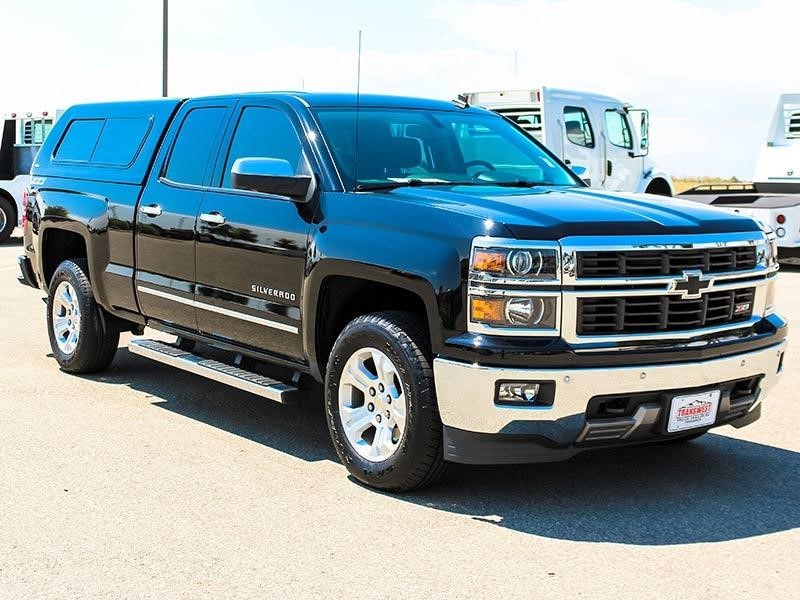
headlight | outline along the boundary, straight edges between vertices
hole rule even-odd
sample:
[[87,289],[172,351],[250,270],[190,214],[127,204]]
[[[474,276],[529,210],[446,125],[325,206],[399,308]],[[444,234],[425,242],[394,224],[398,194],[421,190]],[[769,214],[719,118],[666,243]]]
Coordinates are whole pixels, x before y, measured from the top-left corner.
[[558,246],[552,243],[542,247],[535,247],[536,243],[532,242],[526,247],[501,247],[493,245],[498,242],[489,238],[477,239],[472,252],[470,273],[471,279],[479,281],[504,281],[524,283],[529,282],[556,282],[559,278]]
[[472,296],[470,302],[470,317],[472,322],[492,327],[549,330],[555,330],[558,305],[558,298],[554,296],[513,296],[509,297],[495,296]]
[[468,331],[488,335],[539,336],[559,336],[560,322],[561,295],[560,246],[556,241],[528,241],[487,237],[477,237],[473,241],[470,259],[468,302]]

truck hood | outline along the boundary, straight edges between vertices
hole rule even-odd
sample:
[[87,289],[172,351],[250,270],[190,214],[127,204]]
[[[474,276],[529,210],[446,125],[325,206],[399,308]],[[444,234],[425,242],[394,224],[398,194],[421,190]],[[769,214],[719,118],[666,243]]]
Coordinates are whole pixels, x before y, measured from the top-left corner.
[[759,225],[751,218],[693,202],[660,196],[641,194],[609,193],[583,188],[544,187],[527,189],[486,186],[425,187],[399,188],[385,195],[407,202],[418,202],[505,225],[515,237],[522,239],[555,239],[576,235],[628,235],[683,234],[760,231]]

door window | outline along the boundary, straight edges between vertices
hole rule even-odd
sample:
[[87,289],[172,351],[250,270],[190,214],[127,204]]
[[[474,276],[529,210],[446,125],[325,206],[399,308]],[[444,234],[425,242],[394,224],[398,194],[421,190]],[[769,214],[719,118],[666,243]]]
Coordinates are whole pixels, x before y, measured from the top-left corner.
[[607,110],[605,113],[605,119],[608,136],[608,141],[613,145],[628,149],[632,149],[632,140],[630,128],[625,115],[615,110]]
[[564,121],[566,137],[571,143],[588,148],[594,148],[594,136],[587,112],[584,108],[568,106],[564,108]]
[[170,181],[187,184],[200,185],[206,185],[205,177],[206,169],[214,147],[214,143],[223,124],[227,108],[221,107],[200,107],[188,112],[181,126],[171,152],[164,176]]
[[302,159],[302,148],[300,140],[289,118],[278,110],[265,107],[249,107],[244,109],[238,122],[227,158],[222,180],[222,188],[231,188],[231,170],[235,161],[239,158],[246,157],[269,158],[287,160],[297,174],[300,170]]

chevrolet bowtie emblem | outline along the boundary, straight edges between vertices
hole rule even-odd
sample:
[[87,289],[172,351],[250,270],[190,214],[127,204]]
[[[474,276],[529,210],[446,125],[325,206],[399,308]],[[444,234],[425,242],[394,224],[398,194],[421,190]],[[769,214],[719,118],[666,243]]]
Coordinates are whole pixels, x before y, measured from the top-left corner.
[[711,288],[714,280],[711,277],[705,278],[702,271],[696,270],[683,271],[683,277],[672,281],[668,291],[671,293],[680,293],[683,299],[696,299],[701,297],[703,292]]

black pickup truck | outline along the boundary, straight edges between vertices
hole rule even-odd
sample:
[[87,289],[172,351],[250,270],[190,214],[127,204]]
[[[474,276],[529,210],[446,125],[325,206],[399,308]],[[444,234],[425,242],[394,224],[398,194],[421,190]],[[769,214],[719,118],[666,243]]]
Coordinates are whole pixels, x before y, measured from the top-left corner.
[[635,443],[685,441],[723,424],[746,425],[760,416],[762,400],[781,374],[788,325],[774,310],[775,237],[750,218],[663,197],[608,194],[588,189],[558,158],[504,117],[463,103],[376,96],[271,93],[74,106],[65,113],[43,145],[32,171],[20,280],[48,292],[47,322],[53,355],[68,373],[96,373],[111,365],[123,330],[142,336],[146,326],[176,336],[175,343],[133,338],[129,351],[280,402],[296,401],[317,384],[324,385],[327,421],[338,456],[356,478],[381,489],[407,490],[434,482],[449,461],[486,464],[561,460],[587,449]]

